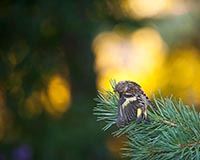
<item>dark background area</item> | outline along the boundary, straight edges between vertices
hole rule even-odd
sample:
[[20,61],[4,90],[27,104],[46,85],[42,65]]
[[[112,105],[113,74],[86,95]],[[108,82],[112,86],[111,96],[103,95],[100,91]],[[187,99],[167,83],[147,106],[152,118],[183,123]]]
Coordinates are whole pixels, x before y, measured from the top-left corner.
[[[119,7],[120,1],[108,0],[86,0],[82,1],[66,0],[31,0],[27,1],[23,0],[0,0],[0,111],[0,159],[5,160],[10,159],[19,160],[46,159],[50,160],[59,159],[73,160],[84,159],[120,159],[119,152],[119,148],[121,145],[121,139],[115,139],[110,135],[111,131],[104,132],[101,130],[102,124],[96,123],[96,118],[93,114],[93,108],[96,104],[93,100],[97,93],[96,81],[98,73],[95,70],[95,55],[92,49],[92,44],[95,37],[102,31],[110,31],[117,25],[121,25],[120,30],[130,31],[141,28],[147,24],[153,24],[169,47],[169,56],[173,54],[173,48],[180,48],[186,44],[194,47],[199,51],[199,14],[195,9],[188,15],[160,18],[161,19],[147,18],[142,19],[132,18],[124,15],[123,11]],[[61,114],[53,113],[45,109],[45,105],[38,100],[37,93],[43,92],[48,92],[48,84],[52,76],[59,75],[69,83],[71,96],[70,103],[67,110]],[[35,95],[32,106],[40,109],[39,113],[30,115],[25,110],[27,99],[33,95]],[[164,88],[168,93],[180,89],[168,84]],[[196,1],[191,1],[192,6],[195,6]],[[195,70],[199,72],[198,66]],[[197,82],[200,79],[193,79]],[[195,102],[191,101],[191,103],[200,104]]]
[[[93,99],[96,95],[95,74],[93,69],[94,57],[91,50],[91,44],[95,35],[102,25],[110,17],[104,14],[104,1],[93,1],[89,0],[83,1],[63,0],[37,1],[33,0],[29,1],[23,1],[2,0],[0,4],[0,82],[1,92],[6,104],[9,113],[5,113],[3,120],[4,130],[2,134],[0,148],[0,155],[1,159],[62,159],[112,159],[111,155],[105,147],[105,141],[106,135],[102,132],[95,118],[92,114],[92,110],[95,104]],[[66,75],[70,83],[72,97],[70,109],[59,118],[55,118],[44,111],[39,115],[28,118],[19,112],[19,108],[24,105],[25,99],[30,96],[32,92],[46,88],[46,80],[56,73],[60,73],[62,75]],[[11,53],[15,53],[15,64],[10,63],[9,58]],[[36,101],[34,105],[40,105]]]

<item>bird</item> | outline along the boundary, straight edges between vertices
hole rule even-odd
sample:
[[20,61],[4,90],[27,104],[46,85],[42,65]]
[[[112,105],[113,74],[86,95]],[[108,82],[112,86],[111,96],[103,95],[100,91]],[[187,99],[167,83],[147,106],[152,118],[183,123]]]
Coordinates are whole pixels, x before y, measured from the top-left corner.
[[150,105],[154,107],[155,108],[154,104],[151,101],[147,96],[142,89],[140,85],[135,82],[127,80],[123,81],[120,81],[116,84],[114,88],[114,92],[116,92],[119,94],[118,111],[117,119],[116,123],[118,127],[120,127],[126,125],[135,119],[136,122],[144,121],[146,122],[150,122],[150,121],[147,115],[147,106]]

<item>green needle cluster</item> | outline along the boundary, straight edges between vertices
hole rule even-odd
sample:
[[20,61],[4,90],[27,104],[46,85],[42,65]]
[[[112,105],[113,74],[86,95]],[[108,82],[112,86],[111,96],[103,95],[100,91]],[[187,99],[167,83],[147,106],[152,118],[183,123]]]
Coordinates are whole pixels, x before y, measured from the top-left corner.
[[[123,127],[119,128],[116,127],[116,123],[118,108],[118,95],[111,91],[105,91],[103,92],[99,92],[97,98],[94,100],[98,103],[94,108],[94,115],[96,115],[98,121],[104,121],[105,125],[103,128],[104,131],[108,129],[112,126],[116,128],[113,134],[116,138],[122,135],[127,136],[128,141],[124,142],[121,155],[124,157],[129,157],[130,159],[139,160],[145,159],[151,160],[155,160],[159,159],[164,160],[169,160],[173,159],[178,160],[200,160],[200,114],[196,111],[194,106],[190,107],[184,104],[181,99],[178,100],[172,97],[168,98],[163,98],[160,94],[159,98],[153,97],[154,103],[157,109],[156,110],[150,106],[148,110],[148,115],[151,121],[150,123],[141,122],[137,123],[134,121]],[[111,81],[112,88],[114,88],[116,81]]]

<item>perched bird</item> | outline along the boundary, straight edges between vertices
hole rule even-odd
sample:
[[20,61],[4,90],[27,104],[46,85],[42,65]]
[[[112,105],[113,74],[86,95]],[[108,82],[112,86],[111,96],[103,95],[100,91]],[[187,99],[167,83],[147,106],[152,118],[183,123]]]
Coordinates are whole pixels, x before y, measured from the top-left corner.
[[147,105],[151,105],[151,106],[155,107],[148,97],[145,94],[141,88],[137,83],[130,81],[121,81],[117,83],[114,89],[114,91],[118,93],[119,95],[119,102],[118,111],[117,126],[119,127],[127,124],[135,118],[136,122],[140,122],[142,120],[149,122],[149,119],[147,115]]

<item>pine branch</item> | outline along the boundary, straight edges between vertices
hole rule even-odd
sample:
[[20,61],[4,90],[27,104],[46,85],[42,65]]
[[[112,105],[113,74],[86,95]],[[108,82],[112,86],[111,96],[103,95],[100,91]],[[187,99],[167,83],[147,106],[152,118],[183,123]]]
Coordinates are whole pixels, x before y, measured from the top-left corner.
[[[117,128],[113,133],[116,137],[123,135],[127,135],[129,141],[125,142],[126,147],[121,149],[123,151],[122,155],[131,159],[137,160],[146,159],[150,160],[165,159],[196,159],[196,160],[200,159],[200,114],[196,111],[194,106],[190,107],[184,104],[181,99],[177,100],[171,97],[169,98],[163,98],[161,95],[160,98],[153,97],[154,102],[158,110],[156,110],[149,106],[148,114],[151,121],[150,123],[140,122],[142,123],[137,123],[133,121],[127,125],[121,128]],[[106,91],[104,92],[99,92],[96,99],[97,105],[94,109],[94,113],[97,117],[97,121],[104,121],[106,124],[103,129],[104,131],[108,129],[113,126],[116,126],[117,113],[118,109],[118,95],[111,91]],[[115,81],[111,81],[111,85],[114,89],[116,83]]]

